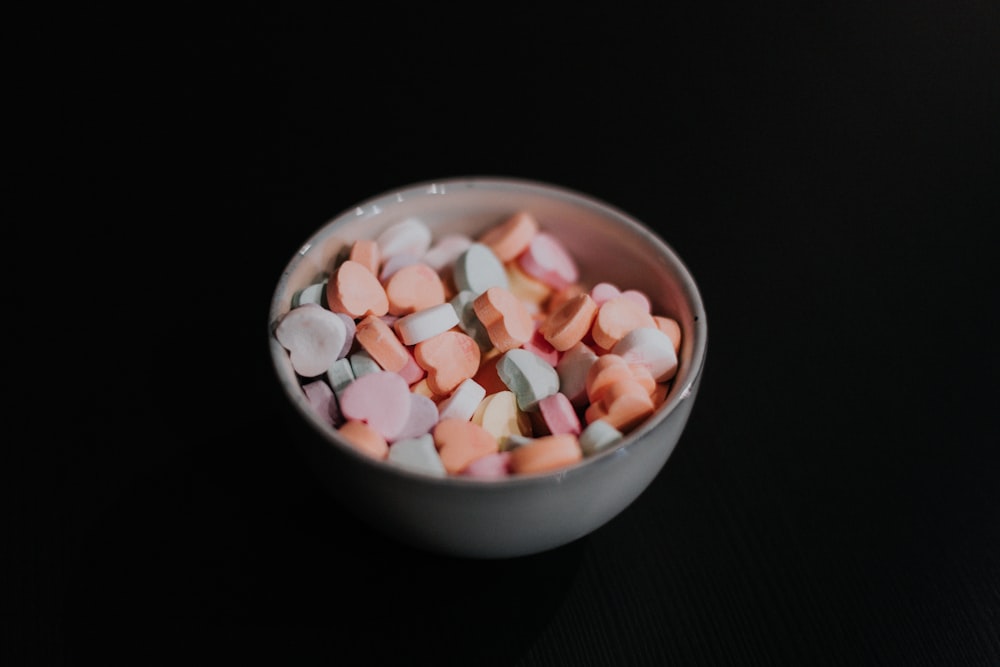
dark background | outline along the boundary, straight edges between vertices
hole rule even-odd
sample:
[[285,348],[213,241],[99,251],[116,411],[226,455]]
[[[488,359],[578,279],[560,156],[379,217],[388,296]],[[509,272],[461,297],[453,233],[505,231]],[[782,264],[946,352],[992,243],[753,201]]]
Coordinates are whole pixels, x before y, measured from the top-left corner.
[[[615,3],[591,9],[532,4],[328,8],[322,12],[251,8],[225,12],[175,6],[139,15],[82,10],[9,26],[23,41],[10,106],[26,109],[25,124],[12,127],[31,149],[18,168],[35,186],[30,224],[7,226],[15,245],[59,223],[64,259],[47,261],[9,291],[11,313],[58,312],[59,328],[15,324],[11,359],[32,359],[31,429],[8,447],[8,470],[29,483],[9,500],[4,646],[16,665],[291,664],[702,665],[1000,665],[1000,430],[997,425],[997,246],[993,229],[1000,219],[1000,9],[996,3],[956,0],[882,3],[700,3],[641,10]],[[465,561],[416,552],[376,536],[338,508],[291,447],[266,356],[267,307],[283,265],[316,227],[360,200],[414,182],[467,174],[533,178],[592,194],[647,222],[681,255],[699,282],[709,318],[709,356],[701,392],[683,439],[659,477],[631,507],[590,536],[546,554],[504,561]],[[19,474],[23,451],[43,454],[38,476]],[[59,352],[36,361],[39,343]]]

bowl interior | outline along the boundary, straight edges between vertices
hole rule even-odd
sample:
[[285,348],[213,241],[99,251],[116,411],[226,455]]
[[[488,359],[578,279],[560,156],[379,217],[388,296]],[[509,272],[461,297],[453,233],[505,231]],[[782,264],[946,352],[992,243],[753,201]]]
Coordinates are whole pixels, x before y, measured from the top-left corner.
[[[375,196],[340,214],[318,229],[291,258],[274,291],[269,318],[271,329],[291,307],[293,295],[302,288],[326,278],[340,254],[357,239],[376,237],[382,230],[411,216],[429,224],[435,239],[448,234],[463,234],[474,238],[519,210],[531,211],[542,229],[558,237],[575,259],[580,269],[580,282],[587,286],[603,281],[613,283],[621,289],[638,289],[650,297],[654,313],[673,317],[681,325],[682,337],[678,370],[666,401],[647,421],[629,433],[619,445],[576,464],[581,467],[637,439],[661,422],[698,379],[707,346],[706,323],[701,298],[694,280],[680,258],[663,239],[619,209],[581,193],[544,183],[506,178],[462,178],[420,183]],[[313,428],[336,445],[353,451],[336,433],[312,412],[299,389],[299,382],[282,347],[271,337],[271,355],[281,383],[296,407]]]

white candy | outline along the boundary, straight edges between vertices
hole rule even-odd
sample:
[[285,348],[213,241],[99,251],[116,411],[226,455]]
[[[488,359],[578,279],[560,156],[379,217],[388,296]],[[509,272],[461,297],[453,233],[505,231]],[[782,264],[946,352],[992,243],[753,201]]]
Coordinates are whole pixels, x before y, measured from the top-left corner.
[[429,248],[432,240],[432,233],[429,227],[422,221],[416,218],[408,218],[385,229],[377,236],[376,240],[382,259],[386,260],[398,254],[406,254],[418,257],[423,256]]
[[469,290],[478,296],[491,287],[498,286],[509,290],[509,281],[505,267],[493,251],[488,246],[474,241],[457,259],[454,266],[453,278],[458,291]]
[[332,364],[327,373],[327,378],[334,393],[339,399],[344,388],[356,379],[351,363],[350,359],[346,358],[341,358]]
[[453,297],[450,302],[459,318],[458,324],[462,331],[474,339],[482,351],[486,351],[493,347],[488,331],[476,314],[474,306],[476,295],[470,290],[462,290]]
[[401,317],[394,324],[396,331],[404,345],[414,345],[446,331],[459,324],[459,319],[454,307],[448,301]]
[[368,352],[362,349],[352,354],[348,357],[350,361],[351,368],[356,379],[368,374],[383,371],[382,367],[372,358]]
[[506,386],[516,395],[519,408],[526,412],[532,411],[540,400],[559,391],[559,376],[553,367],[534,353],[522,348],[515,348],[505,352],[498,362],[496,368],[497,374]]
[[561,356],[556,364],[556,368],[560,381],[560,391],[567,396],[575,407],[584,407],[588,402],[588,397],[586,393],[586,378],[591,366],[597,360],[598,356],[589,346],[582,342],[578,342]]
[[323,300],[325,299],[326,281],[322,281],[324,282],[312,284],[300,290],[293,295],[292,303],[292,307],[296,307],[308,303],[313,303],[319,305],[324,305]]
[[412,470],[429,474],[438,477],[444,477],[447,473],[435,447],[432,435],[426,434],[417,437],[400,440],[390,445],[388,453],[388,460]]
[[438,404],[439,420],[450,418],[458,418],[466,421],[470,420],[476,409],[486,396],[486,389],[472,378],[467,378],[449,396]]
[[347,336],[347,331],[341,318],[329,310],[313,303],[307,303],[291,310],[282,317],[275,330],[274,334],[278,342],[290,353],[290,361],[296,373],[304,377],[315,377],[324,374],[339,356]]
[[585,456],[590,456],[600,452],[621,440],[623,435],[619,430],[607,422],[601,419],[597,419],[586,426],[579,436],[579,442],[582,450]]
[[441,237],[422,257],[422,261],[438,272],[452,265],[457,258],[470,246],[473,241],[470,237],[459,234],[452,234]]
[[647,327],[641,327],[632,330],[613,346],[611,352],[622,357],[628,364],[640,364],[647,367],[657,382],[663,382],[672,378],[676,373],[678,362],[672,341],[668,335],[657,328]]

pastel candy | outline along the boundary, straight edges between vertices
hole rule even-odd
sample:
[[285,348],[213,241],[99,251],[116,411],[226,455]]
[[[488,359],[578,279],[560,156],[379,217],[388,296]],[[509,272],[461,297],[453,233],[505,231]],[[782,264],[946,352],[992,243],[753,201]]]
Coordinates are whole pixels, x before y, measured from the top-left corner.
[[342,321],[345,325],[346,337],[342,348],[338,358],[343,358],[349,355],[353,345],[356,333],[356,321],[350,316],[344,313],[335,313]]
[[439,419],[437,404],[428,397],[411,392],[409,413],[406,421],[398,433],[387,439],[390,443],[398,440],[412,438],[429,433]]
[[673,342],[668,334],[655,327],[642,327],[633,330],[625,335],[612,349],[612,353],[621,356],[628,364],[640,364],[649,369],[650,373],[656,382],[663,382],[672,378],[676,373],[678,362]]
[[595,343],[605,350],[611,350],[617,342],[631,330],[642,327],[648,327],[655,328],[656,324],[651,315],[632,299],[622,296],[609,299],[599,307],[591,329],[591,334]]
[[404,345],[395,334],[392,328],[383,320],[374,316],[368,316],[357,324],[355,338],[359,345],[385,370],[397,372],[406,366],[409,359],[409,354]]
[[565,288],[576,282],[578,278],[578,269],[575,262],[562,243],[555,237],[545,232],[539,231],[532,239],[527,249],[517,258],[522,269],[529,275],[545,283],[558,290]]
[[353,447],[360,452],[377,460],[383,460],[387,458],[389,447],[387,442],[377,430],[370,425],[362,421],[348,420],[337,429],[339,434]]
[[532,442],[511,450],[509,464],[512,472],[523,474],[545,472],[565,467],[582,460],[582,451],[575,435],[562,434],[546,436],[536,439]]
[[504,451],[510,451],[522,446],[529,444],[534,441],[535,437],[514,434],[510,434],[501,445],[501,449]]
[[313,303],[319,305],[324,305],[326,282],[312,284],[305,287],[295,293],[292,298],[292,308],[308,303]]
[[449,330],[416,344],[414,348],[414,355],[420,366],[426,370],[428,385],[438,396],[446,396],[456,389],[463,381],[474,376],[479,367],[481,352],[479,347],[471,337],[459,331]]
[[363,265],[374,275],[378,275],[381,258],[380,250],[376,242],[370,239],[358,239],[352,245],[348,255],[348,259]]
[[342,416],[334,393],[330,386],[322,380],[314,380],[301,385],[309,404],[319,417],[328,425],[336,427],[342,422]]
[[653,317],[656,327],[668,335],[671,339],[673,343],[675,354],[679,353],[682,336],[681,328],[676,319],[664,316],[654,315]]
[[554,435],[565,434],[579,435],[581,431],[581,424],[575,409],[566,395],[557,392],[540,400],[538,404],[540,413],[550,433]]
[[477,408],[486,396],[486,389],[473,379],[469,378],[465,380],[447,397],[437,404],[438,414],[439,419],[445,419],[454,418],[467,420],[471,419]]
[[401,317],[394,324],[394,328],[400,339],[406,345],[414,345],[451,329],[459,323],[459,318],[451,302],[444,302]]
[[506,451],[500,451],[495,453],[485,455],[470,462],[462,471],[460,475],[464,477],[486,480],[502,479],[510,476],[509,464],[510,456],[510,452]]
[[560,387],[559,391],[567,396],[575,407],[580,408],[586,405],[588,401],[586,386],[586,381],[590,368],[599,356],[585,343],[580,342],[562,354],[556,366]]
[[[419,262],[420,258],[414,255],[406,253],[400,253],[389,258],[382,264],[381,268],[377,273],[379,279],[384,285],[393,275],[401,269]],[[390,313],[392,303],[390,298]]]
[[411,393],[404,379],[396,373],[387,371],[379,371],[359,377],[343,389],[340,401],[341,412],[347,420],[365,422],[387,441],[393,441],[407,424],[411,407]]
[[519,211],[497,225],[492,226],[478,238],[479,242],[489,247],[503,263],[513,260],[526,250],[539,229],[538,221],[528,211]]
[[469,290],[478,295],[484,292],[491,287],[502,287],[506,290],[509,286],[506,271],[502,263],[493,252],[485,245],[474,241],[457,259],[453,268],[453,277],[455,285],[458,291]]
[[416,437],[399,440],[391,444],[388,449],[388,460],[407,469],[437,477],[445,477],[447,473],[435,447],[433,437],[427,433]]
[[417,218],[407,218],[383,230],[375,239],[380,249],[383,259],[386,260],[398,254],[407,254],[419,257],[426,253],[430,246],[432,239],[432,233],[429,227],[424,222]]
[[516,261],[512,261],[505,264],[509,287],[510,291],[516,296],[527,304],[532,305],[536,311],[541,310],[543,305],[551,296],[553,292],[552,287],[528,275],[521,269]]
[[388,300],[383,287],[376,276],[365,265],[348,259],[339,265],[327,283],[327,303],[331,311],[345,313],[356,319],[370,315],[381,316],[388,312]]
[[579,443],[585,456],[591,456],[607,449],[622,440],[623,433],[606,421],[599,419],[587,425],[579,435]]
[[473,241],[469,236],[458,234],[449,234],[441,237],[433,244],[423,256],[421,260],[439,272],[452,265],[457,258],[470,246]]
[[490,349],[493,345],[486,328],[477,316],[474,305],[477,295],[470,290],[462,290],[453,296],[450,302],[458,318],[458,326],[468,335],[474,339],[483,351]]
[[589,295],[598,306],[611,299],[621,295],[620,289],[614,284],[607,282],[599,282],[591,287]]
[[385,289],[389,304],[389,313],[398,316],[405,315],[437,305],[445,302],[445,291],[443,283],[437,272],[427,265],[419,262],[402,267],[390,276],[385,283]]
[[530,340],[535,331],[535,323],[524,304],[505,287],[493,286],[478,295],[473,302],[475,313],[486,329],[493,346],[502,352],[521,346]]
[[348,356],[350,367],[355,379],[373,373],[381,372],[384,370],[371,356],[367,351],[361,349]]
[[596,303],[588,293],[581,293],[567,301],[555,311],[548,316],[540,326],[540,332],[548,343],[555,349],[559,351],[566,351],[582,340],[589,332],[599,309]]
[[419,364],[416,360],[412,347],[404,347],[408,357],[408,362],[397,372],[403,377],[407,384],[411,386],[426,377],[426,372]]
[[504,383],[516,396],[519,407],[526,412],[536,408],[538,401],[558,391],[559,387],[559,378],[555,369],[532,352],[516,347],[504,353],[497,363],[497,374]]
[[330,386],[335,395],[338,399],[341,397],[343,390],[347,385],[354,381],[356,377],[349,358],[341,358],[334,362],[328,370],[326,375]]
[[621,296],[634,302],[642,308],[647,313],[652,313],[652,305],[650,300],[646,294],[640,291],[632,289],[629,289],[622,291]]
[[308,303],[291,310],[282,317],[275,329],[274,334],[279,343],[288,351],[291,364],[296,373],[304,377],[311,378],[324,374],[339,356],[344,344],[347,334],[344,324],[340,318],[330,311],[316,304]]
[[480,403],[472,416],[471,421],[481,426],[495,437],[497,441],[501,446],[509,435],[526,436],[531,435],[532,431],[530,419],[518,406],[516,395],[509,390],[488,395]]
[[439,421],[434,428],[432,434],[438,453],[447,472],[453,474],[460,473],[474,460],[499,451],[496,439],[482,427],[467,420],[455,419],[445,419]]
[[531,338],[522,345],[523,349],[529,350],[537,355],[547,363],[553,366],[557,365],[561,355],[560,351],[553,347],[546,339],[539,326],[536,326]]

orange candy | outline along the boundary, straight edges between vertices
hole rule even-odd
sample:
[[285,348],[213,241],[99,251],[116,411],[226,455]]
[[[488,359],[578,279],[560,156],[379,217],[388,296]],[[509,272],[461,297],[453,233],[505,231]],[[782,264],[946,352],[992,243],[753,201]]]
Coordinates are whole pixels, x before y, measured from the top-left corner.
[[446,471],[451,474],[458,474],[474,460],[499,451],[499,447],[496,438],[481,426],[468,420],[456,418],[446,418],[439,421],[432,430],[434,442]]
[[343,437],[354,447],[359,451],[373,458],[381,460],[387,458],[389,446],[386,440],[372,427],[360,420],[348,420],[338,428],[339,434]]
[[444,283],[434,269],[423,263],[415,263],[401,268],[392,274],[384,285],[388,303],[388,312],[393,315],[402,316],[444,303],[446,294]]
[[539,331],[552,347],[561,352],[568,350],[583,339],[590,330],[597,313],[597,306],[593,299],[586,293],[580,293],[567,301],[557,310],[549,315],[540,326]]
[[506,288],[494,285],[473,300],[473,307],[477,316],[486,329],[493,345],[502,353],[521,346],[532,338],[535,330],[534,320],[524,304]]
[[591,331],[595,343],[603,349],[608,350],[612,349],[619,340],[632,330],[641,327],[648,327],[655,328],[656,324],[651,315],[640,305],[635,301],[626,297],[619,296],[604,302],[598,309]]
[[398,372],[406,366],[410,358],[409,354],[406,348],[389,325],[379,317],[370,315],[356,325],[355,339],[384,370]]
[[440,396],[447,396],[465,380],[473,377],[479,369],[481,351],[475,340],[466,334],[455,330],[449,330],[416,344],[413,349],[414,356],[418,364],[427,371],[427,383],[431,390]]
[[364,264],[352,260],[348,260],[340,264],[327,283],[327,302],[330,310],[346,314],[356,319],[370,315],[381,316],[388,313],[388,300],[384,289],[378,279]]
[[532,473],[545,472],[568,466],[582,460],[582,451],[577,437],[571,434],[561,434],[538,437],[531,442],[511,450],[509,462],[511,471],[515,473]]
[[381,262],[381,253],[379,247],[375,241],[370,239],[359,239],[352,244],[348,259],[360,263],[370,270],[373,275],[378,275]]
[[525,211],[516,213],[500,224],[492,227],[479,237],[479,242],[490,248],[502,263],[510,262],[527,249],[531,241],[539,230],[539,226],[535,218],[529,213]]

